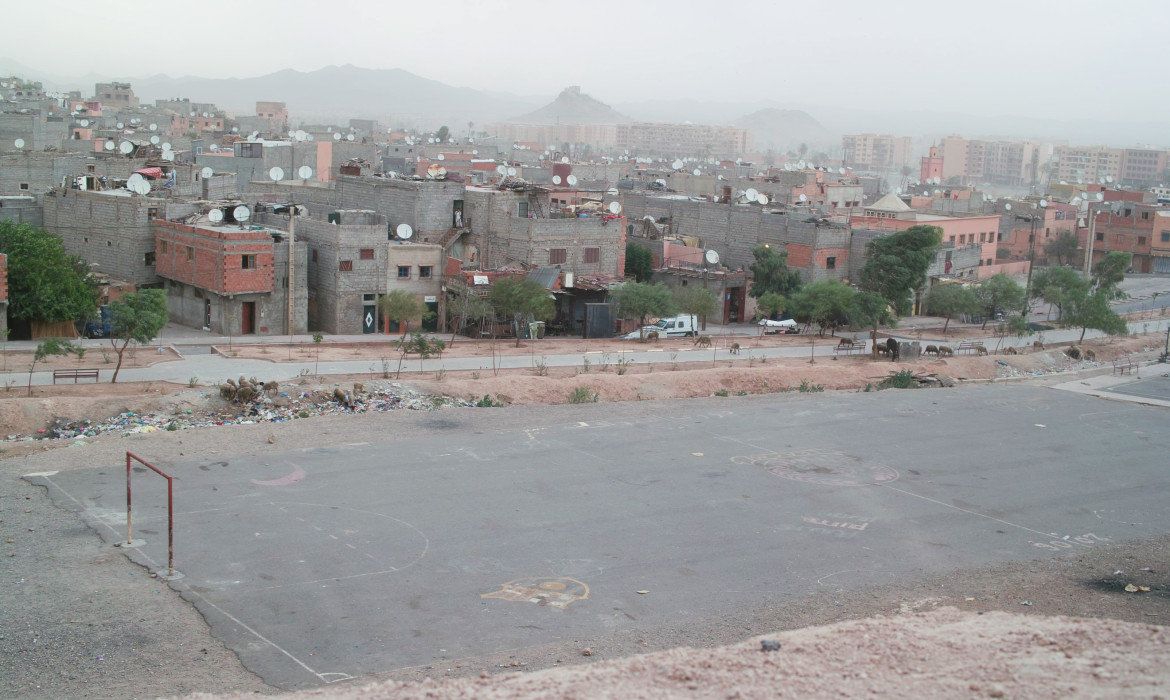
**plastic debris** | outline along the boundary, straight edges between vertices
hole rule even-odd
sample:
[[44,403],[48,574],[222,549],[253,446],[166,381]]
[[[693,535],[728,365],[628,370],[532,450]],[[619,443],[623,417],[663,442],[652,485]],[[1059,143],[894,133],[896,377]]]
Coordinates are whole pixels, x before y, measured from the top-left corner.
[[475,403],[462,399],[418,392],[394,382],[366,383],[364,392],[348,394],[346,403],[336,400],[332,391],[323,390],[282,395],[279,406],[270,398],[258,395],[241,404],[231,404],[223,408],[196,412],[186,410],[176,415],[165,413],[139,414],[127,411],[105,421],[57,419],[34,435],[15,434],[6,436],[5,441],[73,439],[106,435],[128,435],[227,425],[277,423],[318,416],[406,410],[432,411],[450,407],[475,407]]
[[761,640],[761,651],[766,652],[771,652],[781,650],[781,643],[776,640],[769,639],[767,640]]
[[1025,601],[1020,601],[1020,605],[1027,606],[1032,606],[1032,602],[1030,601]]
[[1127,584],[1124,590],[1127,592],[1149,592],[1151,587],[1145,586],[1139,586],[1132,584]]

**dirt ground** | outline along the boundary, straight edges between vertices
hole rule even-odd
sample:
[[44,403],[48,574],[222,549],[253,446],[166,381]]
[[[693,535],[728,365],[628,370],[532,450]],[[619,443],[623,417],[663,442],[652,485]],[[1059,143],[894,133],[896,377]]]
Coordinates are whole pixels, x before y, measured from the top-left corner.
[[[300,694],[304,697],[716,697],[861,697],[880,693],[908,697],[1170,697],[1170,537],[972,571],[960,571],[859,590],[827,589],[811,597],[688,624],[506,652],[491,657],[455,660],[445,667],[406,669],[365,681],[385,681],[380,689],[360,690],[356,683]],[[364,440],[375,425],[388,441],[435,434],[420,410],[325,416],[294,422],[236,425],[77,440],[38,440],[0,443],[0,530],[7,539],[0,612],[0,696],[38,698],[81,697],[125,698],[193,693],[272,692],[222,645],[191,606],[101,541],[70,513],[54,507],[42,491],[19,479],[20,474],[118,463],[127,448],[160,461],[208,458],[227,449],[265,452]],[[860,358],[752,360],[679,365],[635,366],[620,376],[615,368],[550,368],[547,377],[530,370],[411,377],[406,384],[421,392],[507,398],[507,410],[462,409],[478,431],[558,424],[577,417],[639,415],[638,399],[729,396],[707,400],[752,402],[752,394],[792,390],[803,381],[830,390],[862,390],[897,368],[975,379],[1067,371],[1108,372],[1108,358],[1158,344],[1144,337],[1090,342],[1102,364],[1074,362],[1058,348],[1020,356],[960,357],[901,364]],[[177,416],[230,408],[213,390],[161,384],[102,384],[40,386],[31,400],[16,390],[0,393],[0,422],[6,433],[34,433],[60,417],[95,419],[128,411]],[[599,405],[566,406],[568,395],[578,385],[598,394]],[[329,377],[299,387],[308,392],[371,377]],[[760,635],[781,642],[779,652],[760,652]],[[1127,584],[1151,589],[1126,593]],[[808,343],[798,336],[775,341]]]

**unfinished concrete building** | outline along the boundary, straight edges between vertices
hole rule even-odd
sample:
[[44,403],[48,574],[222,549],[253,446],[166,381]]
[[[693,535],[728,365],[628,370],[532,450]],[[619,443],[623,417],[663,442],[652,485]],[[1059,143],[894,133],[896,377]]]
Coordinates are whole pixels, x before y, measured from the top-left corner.
[[444,180],[401,179],[368,175],[355,176],[339,174],[336,184],[339,206],[344,209],[370,209],[384,217],[391,230],[396,230],[400,224],[408,224],[413,230],[412,240],[419,243],[437,243],[445,246],[453,235],[457,211],[464,217],[465,188],[463,184]]
[[85,260],[95,272],[140,286],[157,285],[160,280],[156,273],[155,221],[181,218],[197,213],[198,209],[194,203],[137,195],[123,189],[106,191],[84,191],[72,189],[54,189],[44,196],[44,228],[62,237],[66,251]]
[[[290,253],[288,234],[255,226],[228,226],[204,220],[195,225],[159,220],[154,223],[156,239],[157,275],[164,280],[170,318],[180,324],[226,335],[287,335],[305,332],[307,319],[306,245],[298,242]],[[290,310],[288,277],[289,255],[293,254],[293,302]]]

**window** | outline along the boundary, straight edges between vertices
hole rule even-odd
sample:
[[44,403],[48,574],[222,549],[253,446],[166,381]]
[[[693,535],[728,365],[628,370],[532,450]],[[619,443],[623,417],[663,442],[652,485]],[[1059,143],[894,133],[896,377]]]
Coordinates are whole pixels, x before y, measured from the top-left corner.
[[986,261],[986,265],[988,265],[989,266],[994,264],[993,260],[992,258],[988,258]]
[[826,259],[826,263],[825,267],[830,270],[835,269],[836,265],[836,256],[827,256]]
[[529,217],[529,203],[526,201],[519,201],[518,204],[518,217],[525,218]]
[[432,266],[419,266],[419,275],[420,279],[426,279],[431,278],[432,274]]
[[155,221],[158,217],[158,208],[152,207],[148,208],[147,215],[147,221]]
[[549,249],[549,265],[564,264],[567,259],[566,249],[561,248],[559,249]]
[[241,269],[256,269],[256,257],[253,253],[249,255],[241,255]]
[[360,260],[373,260],[375,257],[373,249],[360,249]]
[[401,266],[401,265],[397,267],[398,273],[398,279],[409,279],[411,276],[411,270],[410,266]]
[[960,234],[958,239],[958,243],[961,245],[965,244],[966,240],[966,234]]
[[1097,241],[1104,241],[1104,233],[1102,232],[1097,232],[1095,237]]
[[584,263],[590,264],[600,263],[600,247],[588,247],[584,249]]
[[144,266],[155,266],[155,252],[149,251],[144,254]]
[[1149,213],[1148,211],[1146,212],[1142,212],[1142,219],[1144,220],[1148,220],[1149,218]]
[[311,252],[311,261],[313,262],[317,262],[318,260],[318,253],[317,249],[313,249]]
[[952,244],[953,243],[956,241],[956,237],[955,235],[951,235],[949,238],[949,240]]
[[191,246],[185,246],[185,259],[188,261],[194,261],[194,248]]
[[1163,232],[1160,236],[1160,240],[1165,243],[1170,241],[1170,232]]
[[987,235],[985,232],[981,232],[980,235],[980,243],[982,243],[986,242],[987,238],[986,239]]
[[343,260],[339,262],[339,271],[347,272],[352,270],[352,260]]
[[21,191],[22,190],[29,190],[29,184],[27,183],[21,183],[19,187]]
[[1138,245],[1145,245],[1146,243],[1146,237],[1142,236],[1138,236]]
[[[165,240],[161,240],[159,243],[159,251],[165,254],[168,252],[168,242]],[[86,238],[86,242],[88,242],[88,238]]]

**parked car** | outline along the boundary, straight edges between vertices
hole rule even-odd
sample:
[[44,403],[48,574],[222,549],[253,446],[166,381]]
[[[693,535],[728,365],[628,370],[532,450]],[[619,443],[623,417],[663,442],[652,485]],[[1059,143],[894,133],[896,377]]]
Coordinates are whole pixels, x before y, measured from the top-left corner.
[[778,333],[799,333],[799,327],[796,321],[792,319],[778,320],[773,320],[765,318],[760,320],[758,324],[763,327],[763,332],[767,334]]
[[638,339],[644,337],[646,333],[658,332],[659,338],[680,337],[690,337],[695,335],[696,331],[692,316],[688,315],[660,319],[656,324],[645,326],[639,331],[634,331],[623,336],[622,339]]

